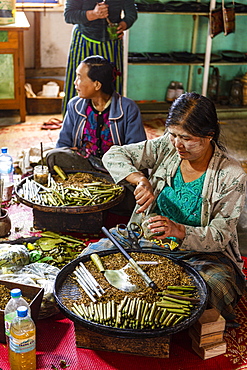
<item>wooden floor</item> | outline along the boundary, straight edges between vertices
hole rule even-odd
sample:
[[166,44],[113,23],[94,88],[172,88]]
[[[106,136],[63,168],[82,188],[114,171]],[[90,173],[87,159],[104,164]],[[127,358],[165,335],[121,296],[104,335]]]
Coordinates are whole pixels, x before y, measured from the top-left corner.
[[[59,114],[51,115],[40,115],[26,116],[26,123],[20,123],[18,112],[8,111],[0,111],[0,147],[7,146],[11,148],[10,152],[13,158],[17,158],[21,150],[28,149],[34,145],[34,141],[38,145],[42,139],[47,145],[49,144],[55,146],[55,144],[59,134],[59,130],[49,131],[51,130],[41,130],[42,123],[53,117],[61,119],[63,117]],[[228,152],[240,162],[247,173],[247,119],[230,119],[224,120],[220,120],[221,134],[221,139],[223,143],[227,148]],[[241,228],[239,235],[241,250],[242,255],[247,257],[247,204],[242,215]],[[155,118],[166,118],[166,116],[161,114],[142,114],[144,121]],[[23,135],[24,130],[24,136],[23,140],[20,140],[20,133]],[[163,133],[163,125],[160,132]]]
[[[221,126],[221,139],[231,155],[240,161],[245,168],[247,167],[247,118],[241,119],[232,119],[220,120]],[[27,115],[25,123],[20,123],[20,118],[17,111],[0,111],[0,147],[5,146],[12,143],[15,136],[15,141],[18,139],[15,134],[15,130],[11,130],[6,140],[6,135],[4,138],[1,134],[6,127],[17,125],[18,128],[23,127],[28,127],[28,124],[37,123],[37,128],[36,135],[40,135],[40,128],[43,122],[47,121],[51,118],[54,117],[62,119],[62,114],[42,115]],[[32,142],[26,142],[15,145],[13,149],[16,152],[11,154],[16,157],[18,152],[21,148],[25,149],[28,144],[28,147],[32,146]],[[155,118],[166,118],[166,115],[157,113],[159,114],[142,114],[143,119],[146,120]],[[53,132],[50,131],[50,137],[52,137],[52,141],[58,137],[59,131],[58,129]],[[43,132],[42,135],[46,135]]]

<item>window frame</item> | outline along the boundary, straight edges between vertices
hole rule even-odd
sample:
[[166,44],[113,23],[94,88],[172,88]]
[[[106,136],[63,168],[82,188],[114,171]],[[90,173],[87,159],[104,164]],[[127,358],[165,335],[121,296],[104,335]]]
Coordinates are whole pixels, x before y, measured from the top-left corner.
[[35,9],[54,8],[62,7],[64,5],[64,1],[62,0],[38,0],[35,2],[24,0],[19,0],[21,1],[16,0],[16,10],[22,10],[26,9],[27,10]]

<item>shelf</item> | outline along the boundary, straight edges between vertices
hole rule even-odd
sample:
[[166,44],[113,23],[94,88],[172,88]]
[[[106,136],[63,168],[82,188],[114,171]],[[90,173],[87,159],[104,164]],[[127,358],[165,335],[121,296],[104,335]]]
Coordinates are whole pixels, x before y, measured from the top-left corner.
[[194,15],[207,16],[210,14],[207,12],[179,12],[163,11],[165,12],[157,11],[138,11],[138,14],[154,14],[171,15]]
[[[138,106],[142,114],[167,114],[171,104],[164,101],[144,101],[146,102],[135,101]],[[215,103],[217,104],[215,104],[218,116],[221,119],[233,118],[233,117],[237,118],[238,117],[240,118],[247,117],[247,106],[235,107],[227,105],[222,105]]]
[[[190,15],[209,16],[209,12],[179,12],[163,11],[165,12],[157,11],[138,11],[138,14],[154,14],[171,15]],[[247,13],[235,13],[235,16],[246,16],[247,14]]]
[[[201,62],[176,62],[170,63],[172,62],[166,63],[148,62],[138,63],[140,62],[128,62],[129,65],[145,65],[152,66],[150,65],[157,66],[168,65],[172,66],[181,65],[193,65],[204,66],[204,64],[201,60]],[[247,61],[243,62],[223,62],[219,61],[217,62],[210,62],[210,65],[247,65]]]
[[[169,29],[169,24],[173,23],[173,15],[186,16],[193,16],[193,19],[183,18],[187,20],[191,30],[191,44],[186,44],[186,50],[194,55],[198,54],[198,59],[191,61],[183,61],[164,59],[164,62],[157,62],[157,59],[153,61],[140,58],[140,62],[133,58],[128,59],[128,52],[130,52],[128,36],[126,40],[124,59],[124,80],[125,81],[123,91],[125,96],[128,96],[127,82],[128,72],[128,66],[131,67],[130,72],[131,76],[135,75],[135,71],[145,71],[146,75],[143,77],[144,83],[150,82],[150,72],[148,68],[142,69],[144,65],[153,67],[150,71],[154,71],[154,75],[157,77],[155,73],[163,72],[163,68],[167,66],[168,74],[174,75],[177,66],[178,75],[183,77],[175,77],[182,80],[186,92],[194,90],[198,91],[203,95],[207,96],[208,83],[210,78],[209,72],[211,67],[219,67],[223,69],[222,75],[230,70],[230,76],[229,80],[233,78],[233,71],[237,70],[236,75],[239,75],[240,71],[245,70],[247,65],[247,59],[240,62],[235,62],[224,59],[218,59],[213,57],[213,53],[221,55],[223,49],[229,49],[223,45],[228,45],[228,42],[218,44],[215,48],[221,51],[217,52],[212,52],[212,47],[214,40],[210,35],[210,9],[214,9],[217,5],[216,0],[210,0],[209,7],[187,8],[190,11],[178,11],[186,8],[179,7],[177,11],[171,10],[166,11],[160,7],[158,11],[142,8],[138,12],[141,19],[141,15],[146,16],[147,26],[152,27],[155,23],[155,32],[160,36],[160,31],[157,25],[163,21],[158,16],[154,23],[152,18],[145,15],[152,15],[171,16],[168,23],[168,18],[165,18],[163,29]],[[162,111],[166,110],[165,103],[157,102],[154,107],[152,103],[148,103],[145,107],[141,106],[145,111],[152,112]],[[166,43],[163,51],[163,45],[158,43],[157,52],[163,53],[172,54],[173,43]],[[150,99],[163,99],[156,91],[153,95],[151,91],[144,91],[144,94],[139,98]],[[198,47],[199,37],[203,37],[205,33],[205,47],[203,46],[202,58],[199,59],[199,53],[196,52],[202,49]],[[235,12],[236,17],[247,16],[246,8],[238,7],[239,11],[243,10],[245,12]],[[130,91],[130,97],[138,99],[137,90]],[[131,51],[133,55],[135,51],[141,52],[139,47],[133,47],[131,44]],[[151,43],[153,49],[155,39],[152,34]],[[247,106],[241,110],[233,108],[234,111],[240,111],[247,110]],[[245,21],[242,17],[240,24],[243,26]],[[207,17],[200,22],[200,16]],[[176,22],[182,23],[181,16]],[[230,44],[229,48],[233,49],[235,45]],[[230,111],[223,108],[218,108],[222,111]],[[163,76],[164,81],[167,82],[167,76]],[[174,31],[174,40],[178,34]],[[148,53],[148,49],[142,52],[143,54]],[[140,69],[134,69],[135,65],[140,67]],[[158,66],[162,67],[161,69],[153,69]],[[247,56],[247,48],[245,52],[241,52]],[[178,32],[182,32],[182,25]],[[244,45],[241,38],[240,45]],[[145,44],[145,50],[149,46]],[[134,76],[134,82],[138,77]],[[226,86],[226,80],[222,80]],[[158,84],[160,92],[160,80]],[[232,34],[230,38],[235,37]]]

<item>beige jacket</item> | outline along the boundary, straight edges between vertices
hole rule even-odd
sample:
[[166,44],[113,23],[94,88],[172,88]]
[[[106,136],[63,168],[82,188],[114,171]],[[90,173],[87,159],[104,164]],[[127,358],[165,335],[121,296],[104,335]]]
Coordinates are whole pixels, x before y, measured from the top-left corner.
[[[185,225],[186,231],[186,235],[181,243],[180,248],[184,250],[191,250],[205,252],[222,252],[232,259],[239,267],[242,270],[243,263],[239,249],[236,226],[241,212],[244,206],[247,176],[239,163],[225,152],[221,151],[215,144],[215,150],[208,167],[202,192],[203,202],[202,201],[201,224],[203,226],[197,227]],[[123,183],[125,178],[131,173],[147,168],[150,169],[150,181],[154,190],[154,194],[156,198],[166,184],[171,185],[171,180],[180,164],[181,160],[176,151],[170,142],[167,133],[165,135],[155,139],[133,144],[122,146],[114,146],[104,155],[103,160],[104,165],[110,173],[116,183]],[[142,216],[133,212],[131,221],[140,222]],[[147,213],[151,212],[155,205],[154,201]]]

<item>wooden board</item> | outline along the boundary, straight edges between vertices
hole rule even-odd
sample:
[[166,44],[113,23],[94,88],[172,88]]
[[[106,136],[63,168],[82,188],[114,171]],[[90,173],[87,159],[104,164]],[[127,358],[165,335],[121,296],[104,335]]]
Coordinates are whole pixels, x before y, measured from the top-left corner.
[[170,336],[166,336],[151,338],[126,338],[113,336],[109,336],[98,333],[88,330],[75,322],[75,327],[76,343],[77,347],[88,348],[86,349],[97,350],[125,353],[128,354],[146,356],[151,357],[168,358],[169,354]]
[[220,343],[199,347],[197,343],[193,340],[192,341],[192,348],[203,360],[207,359],[226,353],[226,347],[227,349],[226,342],[224,341],[220,342]]
[[201,317],[199,319],[193,326],[199,334],[199,335],[203,335],[217,332],[222,331],[224,331],[225,327],[225,319],[220,315],[218,311],[213,308],[214,309],[211,309],[205,310]]
[[62,232],[66,230],[66,232],[94,233],[98,233],[101,231],[101,227],[103,226],[107,211],[98,212],[81,214],[75,214],[47,212],[43,212],[33,208],[34,224],[34,228],[39,229],[45,229],[51,231],[58,232]]
[[[26,98],[26,102],[27,110],[28,114],[53,114],[62,112],[62,102],[63,98],[58,96],[59,97],[46,97],[38,96],[36,97],[31,97]],[[48,78],[34,78],[32,79],[26,79],[26,83],[30,83],[32,87],[34,93],[36,94],[42,90],[43,85],[48,83],[48,82],[52,81],[58,84],[60,88],[60,93],[64,88],[64,81],[60,79]]]
[[214,344],[219,343],[223,341],[223,336],[224,332],[222,331],[217,332],[213,333],[205,334],[206,335],[201,335],[196,331],[194,327],[191,327],[189,330],[189,336],[197,343],[199,347],[211,344]]
[[[38,319],[40,308],[42,302],[44,291],[44,289],[40,287],[31,285],[17,283],[15,282],[0,280],[0,285],[5,285],[10,292],[13,289],[17,288],[21,289],[23,297],[23,298],[27,297],[27,298],[31,299],[31,301],[30,306],[32,319],[36,322]],[[6,342],[5,333],[4,314],[4,310],[0,310],[0,342],[4,343]]]

